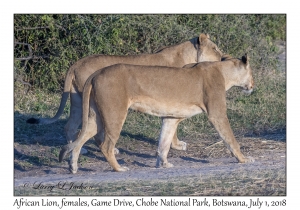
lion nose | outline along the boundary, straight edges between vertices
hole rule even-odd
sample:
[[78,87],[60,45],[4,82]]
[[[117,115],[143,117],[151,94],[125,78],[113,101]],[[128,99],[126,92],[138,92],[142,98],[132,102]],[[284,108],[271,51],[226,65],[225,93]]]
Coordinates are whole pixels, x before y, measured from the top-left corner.
[[248,89],[252,90],[254,87],[254,82],[252,78],[249,85],[248,84]]
[[254,87],[253,84],[250,84],[245,86],[245,90],[247,90],[252,91]]

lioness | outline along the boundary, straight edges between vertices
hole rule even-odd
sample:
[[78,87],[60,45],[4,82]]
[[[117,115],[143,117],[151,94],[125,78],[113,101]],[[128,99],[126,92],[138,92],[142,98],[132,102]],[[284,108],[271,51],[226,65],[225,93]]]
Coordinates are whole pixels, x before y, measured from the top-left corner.
[[[218,48],[209,38],[210,35],[200,34],[200,36],[174,46],[167,47],[154,54],[146,54],[127,56],[92,55],[81,59],[71,66],[65,79],[64,90],[58,111],[53,118],[41,118],[39,119],[31,118],[27,120],[28,123],[39,124],[48,124],[57,121],[63,112],[67,100],[70,92],[71,103],[70,112],[70,116],[65,128],[66,137],[68,142],[71,142],[77,138],[77,129],[81,123],[82,111],[82,100],[81,95],[85,81],[95,71],[114,64],[121,63],[129,64],[148,65],[152,66],[156,65],[165,66],[182,67],[187,64],[196,62],[211,61],[221,61],[222,53]],[[186,150],[186,143],[178,140],[176,132],[175,132],[171,147],[178,150]],[[95,139],[98,145],[101,143],[97,135]],[[117,149],[115,153],[119,153]]]
[[[61,162],[66,154],[72,151],[70,162],[70,170],[73,174],[77,172],[77,162],[80,149],[86,141],[97,133],[99,137],[103,140],[100,148],[109,163],[115,171],[125,171],[129,168],[119,166],[113,150],[118,139],[129,108],[135,110],[153,115],[162,117],[163,123],[159,139],[157,166],[160,166],[160,160],[163,167],[172,167],[172,164],[168,163],[167,159],[167,155],[178,123],[184,119],[203,112],[207,113],[210,121],[214,126],[220,136],[227,144],[230,151],[237,159],[241,163],[251,162],[253,159],[244,157],[230,127],[226,112],[226,98],[225,91],[234,86],[239,86],[251,93],[254,85],[251,68],[247,56],[244,56],[240,59],[233,58],[220,62],[202,62],[190,68],[182,68],[154,66],[145,66],[122,64],[117,64],[103,69],[94,73],[88,78],[83,91],[83,113],[82,130],[77,140],[63,147],[60,153],[59,160]],[[95,123],[95,115],[97,123]]]

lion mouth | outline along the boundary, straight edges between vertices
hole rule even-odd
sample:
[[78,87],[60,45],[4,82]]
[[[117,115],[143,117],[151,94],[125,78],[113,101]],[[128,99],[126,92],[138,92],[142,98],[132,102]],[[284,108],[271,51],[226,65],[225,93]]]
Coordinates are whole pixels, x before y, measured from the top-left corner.
[[247,95],[250,95],[253,91],[253,89],[243,89],[242,92]]

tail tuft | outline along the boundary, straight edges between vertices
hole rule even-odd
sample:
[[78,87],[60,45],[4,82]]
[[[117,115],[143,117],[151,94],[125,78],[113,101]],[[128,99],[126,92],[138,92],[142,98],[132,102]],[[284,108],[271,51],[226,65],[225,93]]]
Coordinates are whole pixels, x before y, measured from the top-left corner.
[[26,121],[26,122],[30,124],[39,124],[40,122],[40,120],[35,118],[31,118]]

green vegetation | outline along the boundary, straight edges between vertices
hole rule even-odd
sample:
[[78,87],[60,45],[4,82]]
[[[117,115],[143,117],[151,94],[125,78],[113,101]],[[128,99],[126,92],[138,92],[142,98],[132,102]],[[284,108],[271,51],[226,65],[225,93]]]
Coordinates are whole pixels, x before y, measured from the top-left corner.
[[280,15],[120,15],[57,15],[15,14],[14,21],[15,58],[22,58],[29,57],[29,45],[32,52],[31,60],[15,60],[15,73],[31,84],[36,88],[58,92],[62,86],[68,68],[77,60],[87,55],[96,54],[123,55],[156,52],[160,47],[176,44],[188,40],[202,33],[209,33],[212,39],[220,48],[224,52],[233,56],[239,57],[248,51],[254,69],[261,70],[272,70],[276,65],[276,53],[278,49],[275,44],[275,40],[285,40],[286,15]]

